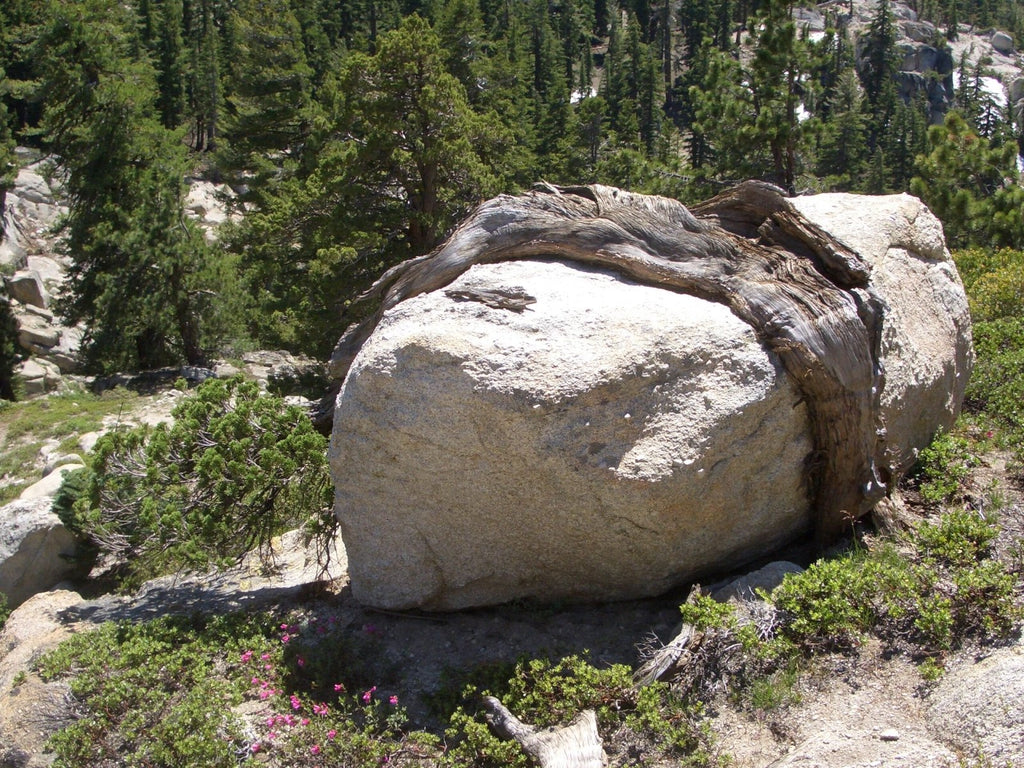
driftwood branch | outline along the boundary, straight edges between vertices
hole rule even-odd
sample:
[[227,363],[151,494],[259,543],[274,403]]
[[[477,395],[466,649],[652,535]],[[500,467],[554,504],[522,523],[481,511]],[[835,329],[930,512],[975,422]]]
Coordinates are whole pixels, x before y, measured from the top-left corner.
[[582,711],[568,726],[546,729],[538,729],[519,720],[496,698],[487,696],[483,701],[488,723],[502,737],[516,741],[528,755],[543,768],[601,768],[607,765],[607,760],[597,728],[596,714],[590,710]]
[[724,304],[749,325],[780,359],[808,404],[816,452],[807,469],[820,544],[830,543],[884,496],[890,475],[885,456],[885,430],[880,418],[879,399],[884,381],[879,352],[885,305],[869,284],[870,267],[859,255],[804,218],[775,186],[749,181],[689,210],[677,201],[600,186],[559,188],[548,185],[522,196],[501,196],[481,205],[437,251],[396,266],[383,275],[363,297],[379,301],[378,311],[345,331],[331,359],[331,374],[342,381],[354,358],[386,310],[407,298],[445,287],[474,264],[526,258],[564,259],[612,269],[634,280]]

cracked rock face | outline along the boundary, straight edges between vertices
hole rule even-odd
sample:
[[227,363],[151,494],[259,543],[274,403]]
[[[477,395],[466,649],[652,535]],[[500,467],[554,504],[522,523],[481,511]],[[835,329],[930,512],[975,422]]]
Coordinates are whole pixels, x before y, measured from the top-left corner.
[[[354,596],[367,604],[388,608],[454,609],[526,598],[557,600],[618,599],[657,594],[704,572],[743,562],[802,533],[810,525],[808,491],[802,477],[811,446],[806,407],[775,356],[723,305],[627,280],[607,272],[558,261],[521,261],[475,266],[448,287],[407,300],[389,311],[356,358],[336,405],[332,465]],[[480,286],[524,293],[537,300],[521,312],[466,299]]]

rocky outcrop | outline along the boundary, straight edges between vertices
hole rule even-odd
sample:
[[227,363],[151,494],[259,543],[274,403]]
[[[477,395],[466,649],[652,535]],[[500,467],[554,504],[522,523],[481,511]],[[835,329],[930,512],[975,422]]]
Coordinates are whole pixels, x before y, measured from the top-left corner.
[[[933,216],[915,199],[832,196],[806,211],[749,186],[752,197],[724,197],[696,207],[703,224],[675,203],[598,188],[574,191],[595,206],[557,196],[488,202],[438,253],[391,273],[378,325],[351,328],[335,353],[338,369],[361,342],[337,401],[331,454],[354,595],[376,606],[449,609],[526,597],[549,599],[609,599],[655,594],[704,572],[734,568],[815,526],[834,526],[865,511],[937,429],[953,423],[972,360],[966,300]],[[826,233],[836,218],[876,227],[859,241],[832,240]],[[629,278],[581,265],[542,259],[553,254],[624,269]],[[899,282],[909,276],[927,286],[920,302],[908,303]],[[752,273],[752,266],[789,250],[805,255]],[[803,271],[811,265],[838,280],[830,289]],[[950,331],[929,346],[919,330],[934,325]],[[744,250],[761,237],[778,245],[770,252]],[[918,343],[920,359],[893,359]],[[791,354],[806,344],[815,363]],[[847,315],[842,296],[852,297],[859,308]],[[533,261],[492,264],[493,259],[533,257]],[[836,362],[847,353],[871,364]]]
[[936,732],[962,752],[976,756],[991,765],[1018,765],[1024,762],[1024,710],[1020,705],[1024,697],[1024,645],[1018,644],[1008,648],[998,649],[975,663],[966,662],[949,671],[940,681],[928,698],[931,721]]
[[[6,595],[9,605],[17,606],[33,595],[48,590],[77,572],[78,567],[72,559],[76,549],[76,541],[51,510],[52,495],[28,497],[9,503],[0,509],[0,593]],[[59,479],[62,473],[56,472],[50,476]]]
[[910,104],[922,93],[928,104],[929,120],[932,124],[941,123],[954,103],[955,97],[953,73],[954,69],[954,61],[951,53],[948,49],[920,43],[904,43],[899,48],[902,58],[900,70],[896,75],[898,91],[904,102]]
[[18,271],[6,280],[7,293],[11,298],[24,304],[44,309],[49,308],[50,298],[43,284],[39,271],[26,269]]
[[3,236],[0,240],[0,263],[19,269],[29,266],[29,256],[52,254],[55,237],[52,229],[66,209],[57,200],[54,188],[46,177],[45,161],[39,159],[32,150],[17,148],[17,160],[21,166],[12,189],[8,191],[3,216]]

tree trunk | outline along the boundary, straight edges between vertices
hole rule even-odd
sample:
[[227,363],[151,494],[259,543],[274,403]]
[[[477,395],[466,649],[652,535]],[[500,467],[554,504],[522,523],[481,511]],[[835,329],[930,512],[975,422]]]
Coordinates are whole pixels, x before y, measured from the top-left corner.
[[474,264],[526,258],[560,258],[611,268],[634,280],[721,303],[754,328],[767,347],[776,353],[805,398],[811,419],[815,454],[807,469],[819,544],[832,542],[882,497],[890,475],[885,457],[885,432],[878,413],[883,381],[879,352],[884,305],[867,283],[871,268],[855,253],[799,214],[777,187],[750,181],[694,207],[692,213],[674,199],[634,194],[603,186],[560,188],[549,186],[519,197],[501,196],[483,204],[433,253],[400,264],[385,273],[363,298],[381,300],[376,312],[344,333],[331,359],[332,376],[342,381],[353,359],[386,310],[409,297],[444,287]]

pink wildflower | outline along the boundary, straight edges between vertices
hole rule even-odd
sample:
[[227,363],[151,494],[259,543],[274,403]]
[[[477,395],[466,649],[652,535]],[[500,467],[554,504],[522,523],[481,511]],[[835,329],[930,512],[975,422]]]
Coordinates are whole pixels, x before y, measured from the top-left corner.
[[286,633],[282,635],[281,640],[282,643],[288,643],[291,638],[291,636],[287,633]]
[[287,630],[289,625],[287,623],[283,623],[280,625],[280,629],[283,630]]
[[300,700],[298,696],[293,693],[290,698],[291,705],[293,709],[297,711],[301,709],[302,705]]
[[316,755],[320,754],[321,748],[317,745],[315,744],[311,746],[310,750],[311,754]]
[[340,683],[336,683],[335,685],[334,683],[334,691],[337,692],[343,692],[345,689],[344,685]]
[[248,662],[252,658],[253,652],[250,650],[246,650],[241,656],[241,661],[244,663]]
[[302,726],[308,726],[310,722],[309,718],[303,717],[300,722]]
[[268,689],[264,689],[259,692],[259,696],[260,700],[266,700],[271,694]]
[[326,716],[328,713],[328,708],[327,704],[321,703],[313,703],[313,709],[314,713],[321,716]]
[[268,728],[273,726],[275,723],[276,719],[274,715],[271,715],[266,718],[266,724]]
[[333,729],[332,729],[328,731],[326,735],[329,740],[333,740],[336,736],[337,732]]
[[296,657],[296,662],[297,666],[301,668],[305,666],[305,662],[304,658],[300,657]]
[[378,686],[372,686],[371,688],[363,692],[362,696],[362,700],[364,704],[369,704],[372,698],[373,694],[376,690]]
[[259,742],[255,742],[250,745],[250,751],[253,753],[257,753],[261,750],[261,745]]
[[262,653],[260,657],[261,660],[266,661],[270,659],[270,654],[268,653]]
[[389,697],[389,701],[390,705],[395,706],[397,706],[398,702],[398,698],[397,695],[393,695]]

